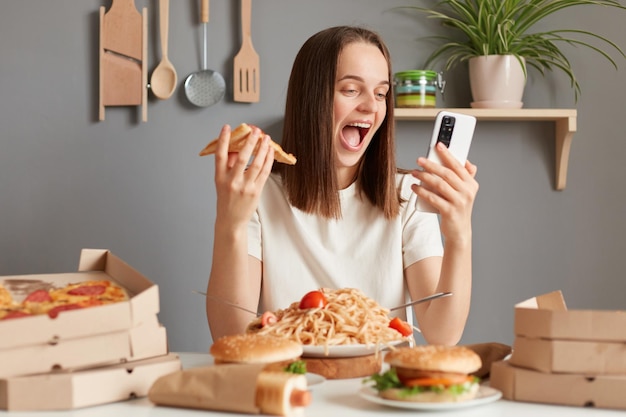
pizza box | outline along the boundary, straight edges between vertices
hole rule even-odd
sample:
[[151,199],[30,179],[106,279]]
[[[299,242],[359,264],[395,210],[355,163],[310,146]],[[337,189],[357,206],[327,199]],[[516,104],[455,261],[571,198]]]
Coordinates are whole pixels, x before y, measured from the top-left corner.
[[583,340],[613,342],[626,342],[626,311],[594,310],[568,310],[561,291],[556,291],[538,296],[519,303],[515,306],[514,319],[514,327],[515,335],[531,338],[559,339],[564,340]]
[[0,409],[11,411],[22,411],[67,410],[120,401],[146,396],[154,381],[164,375],[178,371],[182,368],[179,357],[173,353],[156,357],[102,367],[70,372],[56,372],[4,379],[0,379]]
[[[68,371],[118,363],[164,355],[168,353],[166,329],[159,324],[157,317],[153,315],[153,319],[130,329],[71,339],[60,339],[54,343],[36,344],[6,349],[0,349],[0,378],[58,371]],[[23,319],[14,319],[18,321]]]
[[536,339],[517,336],[514,341],[512,354],[509,361],[511,365],[529,368],[543,372],[596,374],[621,374],[626,376],[626,342],[607,342],[589,341]]
[[591,407],[613,409],[626,409],[626,397],[624,393],[626,389],[626,375],[604,375],[590,376],[582,374],[572,374],[546,373],[513,366],[507,361],[500,361],[492,363],[490,375],[490,386],[501,391],[505,399],[517,401],[553,404],[583,407]]
[[63,312],[53,319],[46,315],[40,315],[0,321],[0,350],[25,346],[57,344],[62,341],[96,335],[102,335],[127,330],[153,318],[159,311],[159,295],[157,286],[108,250],[94,249],[83,249],[80,258],[78,272],[65,273],[9,276],[0,276],[0,281],[12,294],[15,300],[20,301],[33,290],[47,286],[62,286],[73,282],[106,279],[116,282],[129,292],[129,300],[107,305]]

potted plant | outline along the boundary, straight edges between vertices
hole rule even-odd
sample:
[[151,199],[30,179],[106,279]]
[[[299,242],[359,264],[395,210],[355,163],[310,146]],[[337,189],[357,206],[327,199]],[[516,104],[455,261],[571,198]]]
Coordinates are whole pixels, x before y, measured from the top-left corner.
[[[427,57],[425,67],[445,58],[445,71],[465,61],[469,63],[470,84],[473,100],[472,107],[522,107],[522,96],[527,74],[528,65],[538,70],[542,75],[555,69],[563,71],[569,78],[577,101],[581,90],[569,60],[558,46],[565,44],[590,48],[605,58],[617,69],[617,64],[605,50],[588,42],[593,39],[626,57],[618,45],[605,37],[588,31],[577,29],[561,29],[531,32],[533,26],[547,17],[565,8],[582,5],[606,6],[626,10],[618,1],[612,0],[438,0],[433,7],[407,6],[403,7],[424,13],[430,18],[439,20],[444,27],[451,30],[449,35],[430,37],[442,43]],[[494,68],[481,70],[482,66],[495,64],[513,71],[501,76]],[[513,97],[507,97],[502,93],[510,87],[516,79],[521,83]],[[488,82],[488,88],[484,91],[477,83],[482,80]],[[485,91],[497,92],[496,97],[487,97]],[[505,87],[498,87],[495,83],[498,79],[505,83]]]

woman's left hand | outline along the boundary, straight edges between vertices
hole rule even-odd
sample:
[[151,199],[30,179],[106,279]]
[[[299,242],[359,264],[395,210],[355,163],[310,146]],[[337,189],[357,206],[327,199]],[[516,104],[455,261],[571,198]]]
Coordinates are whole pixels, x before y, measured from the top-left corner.
[[480,185],[475,179],[477,167],[467,160],[463,167],[443,143],[438,143],[435,149],[442,163],[441,165],[420,156],[416,163],[423,169],[412,171],[414,177],[420,180],[420,184],[415,184],[412,188],[419,198],[429,203],[438,210],[441,216],[441,227],[442,233],[446,239],[464,239],[471,236],[471,217],[474,201]]

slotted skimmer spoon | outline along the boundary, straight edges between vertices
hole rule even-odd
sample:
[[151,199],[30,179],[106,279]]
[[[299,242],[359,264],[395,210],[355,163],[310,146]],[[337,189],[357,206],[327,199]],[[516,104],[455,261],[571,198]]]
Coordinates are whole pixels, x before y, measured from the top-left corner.
[[207,60],[207,26],[209,19],[209,0],[202,0],[201,5],[201,20],[203,24],[203,61],[202,70],[191,74],[187,78],[184,85],[187,98],[193,104],[200,107],[208,107],[220,101],[223,97],[225,93],[225,81],[222,75],[218,72],[208,69]]
[[233,87],[234,101],[239,102],[258,102],[260,97],[260,61],[259,56],[253,47],[251,35],[251,0],[241,0],[241,16],[242,44],[240,50],[234,58],[234,68]]

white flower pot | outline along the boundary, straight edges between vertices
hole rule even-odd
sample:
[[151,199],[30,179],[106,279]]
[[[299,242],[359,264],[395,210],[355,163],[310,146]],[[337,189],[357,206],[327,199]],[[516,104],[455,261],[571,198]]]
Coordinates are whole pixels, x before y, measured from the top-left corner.
[[512,55],[488,55],[475,57],[469,60],[469,71],[470,85],[473,101],[470,107],[477,108],[519,108],[523,106],[522,98],[526,81],[523,69],[516,57]]

